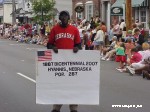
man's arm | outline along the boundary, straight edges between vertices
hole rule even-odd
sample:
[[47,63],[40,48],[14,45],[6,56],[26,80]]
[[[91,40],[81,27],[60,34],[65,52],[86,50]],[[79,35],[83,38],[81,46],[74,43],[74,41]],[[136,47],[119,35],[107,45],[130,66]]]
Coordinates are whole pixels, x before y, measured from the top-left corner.
[[76,44],[73,46],[79,48],[77,49],[82,49],[81,44],[80,42],[79,44]]
[[81,44],[81,40],[78,29],[76,29],[75,34],[76,32],[75,36],[74,45],[73,52],[76,53],[77,53],[79,49],[82,49]]
[[47,44],[47,49],[54,49],[52,50],[56,53],[58,53],[58,49],[57,48],[54,44],[55,44],[55,35],[54,28],[53,28],[50,33],[49,38],[49,40]]

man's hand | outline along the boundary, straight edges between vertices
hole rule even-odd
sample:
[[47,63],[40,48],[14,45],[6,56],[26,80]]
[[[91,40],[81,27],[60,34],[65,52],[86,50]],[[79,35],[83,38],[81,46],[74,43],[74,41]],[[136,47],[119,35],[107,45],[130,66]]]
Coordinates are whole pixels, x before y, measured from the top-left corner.
[[79,49],[77,48],[79,47],[74,47],[73,50],[74,53],[77,53]]
[[58,51],[57,47],[53,47],[53,51],[56,53],[58,53]]
[[47,49],[54,49],[52,50],[56,53],[58,53],[58,51],[57,47],[49,43],[47,43]]

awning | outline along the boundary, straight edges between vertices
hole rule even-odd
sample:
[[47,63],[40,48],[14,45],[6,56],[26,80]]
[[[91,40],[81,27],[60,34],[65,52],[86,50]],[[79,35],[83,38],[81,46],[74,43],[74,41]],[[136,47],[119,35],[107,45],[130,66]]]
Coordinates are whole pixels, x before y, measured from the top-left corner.
[[9,15],[12,15],[14,13],[19,14],[17,13],[21,13],[19,12],[23,9],[21,8],[19,8],[17,9]]
[[132,7],[138,7],[142,5],[142,3],[146,0],[132,0]]
[[[123,7],[123,4],[127,3],[126,2],[126,0],[118,0],[110,7]],[[132,0],[132,7],[138,7],[142,5],[142,3],[146,0]]]
[[82,2],[78,2],[76,5],[76,6],[80,6],[78,5],[83,6],[83,3]]
[[118,0],[110,7],[123,7],[123,5],[125,2],[125,0]]

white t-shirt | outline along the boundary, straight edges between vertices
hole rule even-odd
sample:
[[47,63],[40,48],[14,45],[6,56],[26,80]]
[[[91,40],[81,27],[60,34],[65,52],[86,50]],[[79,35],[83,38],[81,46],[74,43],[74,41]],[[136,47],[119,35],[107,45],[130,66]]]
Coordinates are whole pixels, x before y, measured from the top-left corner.
[[82,31],[85,29],[80,29],[82,28],[78,29],[79,31],[79,33],[81,40],[83,37]]
[[119,34],[120,29],[118,28],[120,27],[118,23],[117,25],[114,26],[113,31],[114,34]]
[[138,63],[144,63],[144,60],[149,58],[150,56],[150,50],[145,50],[147,51],[139,51],[139,52],[142,56],[142,60]]
[[120,26],[120,30],[121,28],[123,31],[124,27],[126,27],[126,26],[125,22],[121,22]]
[[104,41],[104,32],[102,30],[98,30],[94,39],[94,41],[100,41],[98,42],[103,41]]

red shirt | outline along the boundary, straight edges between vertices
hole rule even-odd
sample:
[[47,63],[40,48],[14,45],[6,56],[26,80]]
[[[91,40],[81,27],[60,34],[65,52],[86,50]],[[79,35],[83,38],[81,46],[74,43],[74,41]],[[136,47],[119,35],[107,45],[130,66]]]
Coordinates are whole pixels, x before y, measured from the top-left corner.
[[57,25],[53,27],[50,33],[49,39],[48,43],[53,44],[59,49],[73,49],[74,45],[76,44],[80,44],[81,42],[80,35],[79,37],[79,32],[77,28],[71,25],[69,25],[65,28],[63,28],[59,25]]
[[142,55],[139,53],[138,52],[134,52],[130,60],[131,65],[132,63],[136,63],[142,60]]
[[133,43],[125,43],[125,47],[126,49],[125,53],[128,55],[130,55],[131,51],[131,49],[135,47]]

